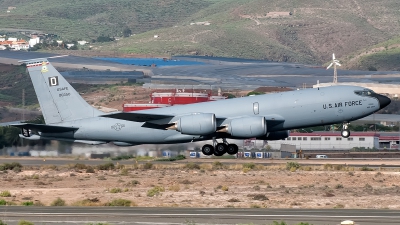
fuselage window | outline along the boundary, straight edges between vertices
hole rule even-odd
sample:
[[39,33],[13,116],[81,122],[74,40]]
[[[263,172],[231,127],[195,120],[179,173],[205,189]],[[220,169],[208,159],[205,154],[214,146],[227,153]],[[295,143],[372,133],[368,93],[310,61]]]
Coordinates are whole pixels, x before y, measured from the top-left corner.
[[361,96],[371,96],[374,92],[371,90],[364,90],[362,91],[355,91],[354,93]]

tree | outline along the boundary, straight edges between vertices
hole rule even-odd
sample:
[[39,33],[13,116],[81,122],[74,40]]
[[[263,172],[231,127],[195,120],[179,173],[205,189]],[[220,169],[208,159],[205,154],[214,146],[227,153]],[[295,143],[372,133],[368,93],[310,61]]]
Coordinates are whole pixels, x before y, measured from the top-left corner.
[[17,145],[19,140],[20,129],[19,129],[15,127],[7,127],[4,135],[7,145]]
[[127,26],[123,31],[123,36],[125,37],[129,37],[132,33],[132,32]]

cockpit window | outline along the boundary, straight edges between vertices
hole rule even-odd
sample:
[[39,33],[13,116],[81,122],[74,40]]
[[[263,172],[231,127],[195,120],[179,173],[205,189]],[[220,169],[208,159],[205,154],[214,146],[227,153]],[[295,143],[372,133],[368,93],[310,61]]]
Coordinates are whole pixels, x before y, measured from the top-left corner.
[[368,89],[365,89],[361,91],[355,91],[355,94],[362,96],[370,96],[375,93],[373,91]]

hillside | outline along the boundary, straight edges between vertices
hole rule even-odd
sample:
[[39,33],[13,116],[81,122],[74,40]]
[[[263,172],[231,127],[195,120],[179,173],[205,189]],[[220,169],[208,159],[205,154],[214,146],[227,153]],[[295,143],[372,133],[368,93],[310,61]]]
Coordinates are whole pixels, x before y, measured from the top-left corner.
[[[104,0],[80,1],[38,0],[31,3],[21,0],[0,0],[0,28],[20,28],[40,30],[49,33],[60,34],[62,38],[76,39],[87,38],[95,38],[100,35],[121,36],[122,29],[129,28],[135,35],[110,44],[95,44],[94,51],[117,51],[124,53],[159,55],[169,55],[192,54],[250,58],[318,64],[326,64],[331,58],[332,51],[341,60],[346,68],[367,69],[372,65],[377,69],[398,70],[399,42],[400,27],[398,27],[400,4],[397,0],[384,0],[380,1],[366,0],[362,1],[358,0],[308,0],[300,1],[284,0],[278,1],[264,0],[139,0],[134,2],[127,0],[108,1]],[[16,6],[10,13],[6,13],[8,6]],[[375,51],[383,46],[384,50]]]
[[[123,29],[128,28],[132,30],[132,33],[140,33],[162,27],[170,27],[199,10],[209,5],[209,1],[199,0],[171,0],[167,1],[159,0],[120,0],[111,1],[105,0],[99,0],[81,1],[73,0],[69,1],[57,0],[38,0],[34,1],[14,0],[0,0],[0,30],[3,28],[20,28],[36,30],[40,30],[46,33],[51,33],[58,34],[63,38],[70,39],[86,39],[95,38],[100,35],[111,36],[122,36]],[[16,7],[8,12],[9,7]]]
[[[397,24],[400,18],[398,1],[394,0],[375,1],[369,0],[361,2],[356,0],[352,1],[295,1],[283,0],[278,2],[270,0],[255,0],[251,1],[239,0],[230,1],[220,0],[195,14],[177,26],[168,28],[151,31],[118,42],[118,49],[127,53],[189,54],[212,55],[263,59],[320,64],[326,63],[330,58],[333,51],[340,58],[353,55],[362,50],[394,38],[399,34],[400,28]],[[212,25],[190,25],[190,23],[208,21]],[[116,49],[115,44],[103,49]],[[156,34],[160,38],[152,38]]]

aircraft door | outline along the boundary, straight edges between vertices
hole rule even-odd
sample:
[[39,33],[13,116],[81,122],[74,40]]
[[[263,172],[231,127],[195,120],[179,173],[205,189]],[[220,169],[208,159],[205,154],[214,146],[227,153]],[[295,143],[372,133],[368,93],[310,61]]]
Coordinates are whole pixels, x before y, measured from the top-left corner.
[[255,115],[258,115],[259,113],[259,103],[258,102],[254,102],[253,105],[253,111]]

